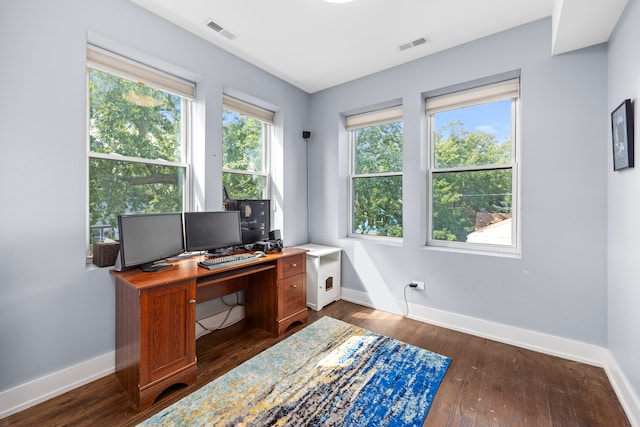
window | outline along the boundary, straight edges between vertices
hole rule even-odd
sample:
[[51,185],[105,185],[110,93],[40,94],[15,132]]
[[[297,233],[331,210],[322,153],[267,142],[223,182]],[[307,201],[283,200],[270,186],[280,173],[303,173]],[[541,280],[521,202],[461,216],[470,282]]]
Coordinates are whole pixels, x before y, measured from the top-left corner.
[[519,91],[519,78],[503,82],[427,99],[426,104],[429,125],[430,157],[429,179],[430,203],[430,233],[427,243],[432,245],[476,249],[485,249],[515,252],[517,248],[516,221],[517,182],[516,137]]
[[231,199],[268,199],[270,178],[268,172],[268,152],[274,113],[225,95],[223,102],[223,184]]
[[195,91],[193,84],[92,46],[87,49],[88,100],[89,244],[90,256],[93,242],[107,238],[118,239],[117,216],[123,214],[180,212],[187,209],[189,178],[187,156],[190,144],[190,129],[191,107]]
[[350,182],[350,236],[372,236],[401,238],[403,234],[402,215],[402,153],[403,137],[402,106],[389,108],[346,117],[351,157],[349,178]]

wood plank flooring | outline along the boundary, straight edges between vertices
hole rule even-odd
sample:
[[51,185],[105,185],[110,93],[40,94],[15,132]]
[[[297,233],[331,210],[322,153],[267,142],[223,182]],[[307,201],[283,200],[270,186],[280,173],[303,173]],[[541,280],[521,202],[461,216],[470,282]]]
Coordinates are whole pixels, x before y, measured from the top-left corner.
[[[603,369],[562,359],[431,325],[343,301],[336,301],[319,312],[309,311],[310,322],[327,315],[452,358],[452,362],[436,395],[423,426],[607,426],[624,427],[630,424],[609,382]],[[0,420],[0,426],[133,426],[279,341],[265,332],[247,327],[241,322],[231,327],[202,337],[197,342],[198,366],[198,383],[189,387],[175,387],[164,393],[149,410],[138,413],[114,374],[105,377],[21,412]],[[301,328],[295,326],[286,336]]]

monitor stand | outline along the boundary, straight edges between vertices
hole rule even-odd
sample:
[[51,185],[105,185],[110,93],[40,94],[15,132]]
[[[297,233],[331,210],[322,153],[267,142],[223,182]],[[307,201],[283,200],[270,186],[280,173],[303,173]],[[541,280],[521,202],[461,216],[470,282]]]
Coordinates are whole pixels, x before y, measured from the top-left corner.
[[173,265],[169,263],[149,263],[141,266],[141,270],[145,272],[154,272],[163,270],[169,268],[171,268]]

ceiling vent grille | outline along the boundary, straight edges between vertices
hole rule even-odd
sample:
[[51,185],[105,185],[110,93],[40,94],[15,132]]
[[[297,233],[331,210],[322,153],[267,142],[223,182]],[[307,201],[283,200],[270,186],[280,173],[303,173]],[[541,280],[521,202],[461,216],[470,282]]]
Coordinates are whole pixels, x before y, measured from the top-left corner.
[[213,30],[217,33],[220,34],[230,40],[234,40],[238,37],[235,34],[230,31],[226,29],[221,25],[210,19],[205,22],[207,27]]
[[221,32],[224,28],[218,24],[213,21],[209,21],[207,24],[207,26],[217,32]]
[[409,49],[415,47],[426,44],[430,42],[429,38],[426,36],[414,40],[409,42],[408,42],[398,45],[398,47],[400,51],[404,51]]

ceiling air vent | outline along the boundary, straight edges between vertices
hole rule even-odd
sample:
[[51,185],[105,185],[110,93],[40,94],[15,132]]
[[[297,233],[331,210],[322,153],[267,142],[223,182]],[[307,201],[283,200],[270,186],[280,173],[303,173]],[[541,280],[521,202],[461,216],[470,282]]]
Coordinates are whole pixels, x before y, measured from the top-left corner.
[[425,36],[412,41],[408,42],[398,45],[399,50],[402,51],[428,43],[430,42],[429,38]]
[[217,32],[221,32],[224,28],[218,24],[212,21],[209,21],[206,25]]
[[230,40],[234,40],[238,37],[233,33],[217,23],[212,20],[207,20],[206,22],[206,26]]

